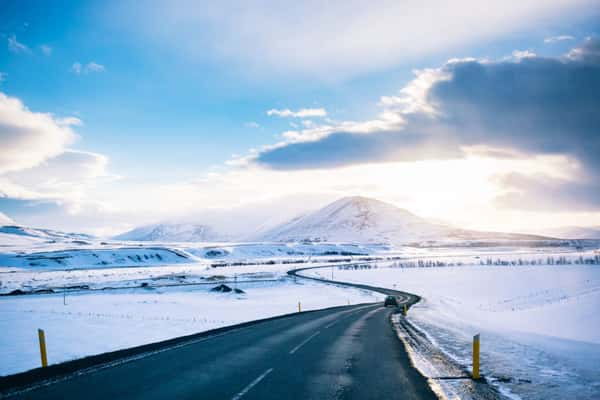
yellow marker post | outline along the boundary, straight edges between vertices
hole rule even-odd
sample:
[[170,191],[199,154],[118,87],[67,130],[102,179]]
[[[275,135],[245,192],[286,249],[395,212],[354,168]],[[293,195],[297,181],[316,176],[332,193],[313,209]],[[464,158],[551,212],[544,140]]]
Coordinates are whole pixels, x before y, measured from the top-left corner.
[[301,312],[301,302],[298,302],[298,312]]
[[45,336],[44,330],[40,329],[38,329],[39,346],[40,348],[41,361],[42,367],[47,367],[48,364],[47,359]]
[[403,306],[403,315],[406,316],[407,314],[407,306],[405,303]]
[[480,359],[479,361],[480,355],[480,334],[478,334],[473,337],[473,374],[472,372],[473,379],[480,379]]

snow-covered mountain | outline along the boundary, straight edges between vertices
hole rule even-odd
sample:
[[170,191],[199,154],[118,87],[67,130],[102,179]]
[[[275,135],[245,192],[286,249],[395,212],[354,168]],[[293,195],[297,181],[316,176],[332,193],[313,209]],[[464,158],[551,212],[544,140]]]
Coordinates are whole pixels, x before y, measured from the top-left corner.
[[[247,222],[246,231],[233,231],[226,228],[226,220],[245,218],[238,215],[228,218],[222,217],[224,226],[217,221],[206,224],[180,223],[164,223],[144,226],[114,237],[118,240],[167,242],[221,242],[234,240],[244,242],[296,242],[307,241],[316,242],[377,243],[396,244],[417,243],[429,241],[477,241],[544,240],[549,239],[542,236],[474,231],[460,229],[427,220],[408,211],[375,199],[355,196],[343,198],[317,210],[276,225],[268,224],[264,226]],[[275,209],[272,216],[278,216]]]
[[226,239],[226,237],[218,233],[212,228],[206,225],[198,224],[176,223],[160,223],[137,228],[114,237],[114,239],[120,240],[137,241],[150,241],[173,242],[200,242],[221,241]]
[[401,244],[428,241],[468,240],[542,240],[549,239],[541,236],[506,233],[482,232],[459,229],[430,221],[415,215],[408,211],[375,199],[355,196],[343,198],[332,203],[316,211],[294,219],[262,234],[259,239],[271,241],[316,241],[339,242],[382,243]]
[[294,219],[267,232],[262,235],[262,240],[281,241],[299,241],[306,240],[317,241],[378,243],[394,243],[432,239],[447,235],[452,229],[443,225],[432,223],[405,210],[378,200],[362,197],[347,197],[336,201],[316,211]]
[[565,227],[548,230],[549,234],[555,237],[573,239],[600,239],[600,226],[594,227]]

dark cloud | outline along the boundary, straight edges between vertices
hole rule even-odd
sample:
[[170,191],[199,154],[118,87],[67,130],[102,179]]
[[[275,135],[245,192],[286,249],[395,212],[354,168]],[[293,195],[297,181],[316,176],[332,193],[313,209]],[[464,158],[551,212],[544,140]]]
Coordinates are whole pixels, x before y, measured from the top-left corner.
[[274,169],[303,169],[336,167],[358,163],[394,161],[414,161],[426,159],[444,159],[459,158],[464,155],[456,144],[449,141],[444,142],[435,136],[429,137],[420,133],[412,133],[404,130],[399,132],[379,132],[368,134],[337,132],[329,135],[317,141],[305,142],[290,144],[264,152],[260,156],[258,161]]
[[506,193],[496,199],[496,203],[503,207],[533,211],[562,211],[566,210],[589,211],[597,211],[600,207],[600,181],[594,180],[588,180],[580,182],[553,178],[543,175],[533,176],[514,173],[501,177],[501,183],[508,189]]
[[561,58],[530,57],[515,61],[496,62],[462,61],[449,63],[441,69],[449,79],[441,79],[434,83],[426,95],[427,102],[435,106],[438,116],[431,117],[420,114],[408,114],[404,128],[398,131],[361,134],[338,132],[312,142],[293,143],[264,151],[258,155],[256,162],[272,168],[282,169],[331,167],[371,162],[452,158],[461,156],[460,146],[480,145],[493,148],[511,148],[520,152],[536,154],[563,154],[577,159],[583,168],[578,183],[539,181],[519,181],[514,177],[505,181],[506,185],[515,189],[511,197],[500,199],[503,204],[515,207],[525,200],[525,193],[571,190],[573,199],[557,198],[555,202],[575,207],[578,199],[583,208],[600,209],[600,199],[594,182],[600,181],[600,39],[590,39]]

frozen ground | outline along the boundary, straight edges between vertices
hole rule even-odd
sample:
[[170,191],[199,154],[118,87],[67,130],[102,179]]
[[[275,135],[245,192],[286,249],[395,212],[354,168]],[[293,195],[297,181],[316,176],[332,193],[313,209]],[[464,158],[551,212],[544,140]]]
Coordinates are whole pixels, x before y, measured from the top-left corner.
[[[299,300],[308,309],[351,303],[376,301],[373,295],[360,291],[291,281],[284,273],[291,268],[326,265],[331,261],[394,258],[375,269],[347,270],[334,267],[335,279],[357,282],[405,290],[424,296],[424,300],[411,310],[409,319],[447,353],[464,365],[469,365],[472,334],[482,332],[483,373],[511,394],[525,399],[572,398],[593,399],[599,397],[600,387],[596,366],[600,364],[600,323],[596,311],[600,305],[600,253],[596,250],[575,251],[574,247],[517,247],[513,246],[428,248],[330,243],[230,243],[210,244],[172,243],[152,244],[100,242],[85,238],[41,238],[24,235],[2,243],[7,233],[0,234],[0,295],[19,290],[26,292],[53,291],[57,293],[0,297],[0,329],[5,333],[0,339],[0,375],[22,371],[39,365],[36,328],[46,329],[51,363],[165,339],[236,323],[295,311]],[[241,296],[208,292],[218,283],[235,281],[248,293]],[[430,377],[435,373],[435,366],[420,365]],[[311,272],[331,278],[331,268]],[[443,387],[452,394],[453,381],[442,381]],[[67,291],[66,306],[61,291]]]
[[238,287],[244,290],[246,294],[217,293],[208,291],[213,286],[194,286],[134,289],[98,292],[85,291],[68,295],[64,306],[62,294],[0,297],[0,352],[2,356],[0,364],[0,375],[15,373],[40,366],[36,329],[43,328],[46,333],[49,362],[53,363],[81,357],[158,341],[261,318],[296,312],[299,300],[303,310],[315,309],[340,305],[378,301],[382,297],[368,292],[313,283],[299,282],[295,283],[290,278],[282,281],[257,283],[239,282]]
[[[472,335],[481,332],[482,342],[482,372],[491,381],[501,386],[507,394],[524,399],[574,398],[581,399],[600,399],[600,376],[597,369],[600,364],[600,265],[571,265],[474,266],[414,268],[391,268],[335,270],[335,280],[355,282],[404,290],[421,295],[425,298],[410,311],[409,320],[425,332],[446,352],[464,365],[470,365]],[[313,270],[309,274],[329,278],[331,271]],[[453,385],[452,380],[441,383],[451,395]],[[431,376],[435,368],[420,367]],[[572,260],[578,259],[578,254],[572,254]],[[519,257],[506,257],[518,262]],[[447,258],[446,263],[457,262]]]

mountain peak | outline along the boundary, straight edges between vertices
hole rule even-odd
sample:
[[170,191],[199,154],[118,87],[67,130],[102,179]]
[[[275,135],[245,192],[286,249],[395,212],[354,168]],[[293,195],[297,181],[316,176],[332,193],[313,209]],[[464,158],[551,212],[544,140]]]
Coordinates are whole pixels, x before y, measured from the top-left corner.
[[157,224],[143,226],[121,234],[114,237],[114,239],[121,240],[144,241],[168,241],[191,242],[220,241],[224,238],[211,227],[203,224],[181,223],[159,223]]
[[382,242],[403,241],[409,238],[418,238],[434,236],[442,230],[446,230],[447,228],[431,223],[405,210],[373,198],[358,196],[352,196],[339,199],[316,211],[282,225],[269,232],[264,237],[269,240],[284,241],[293,241],[312,240],[342,242]]

